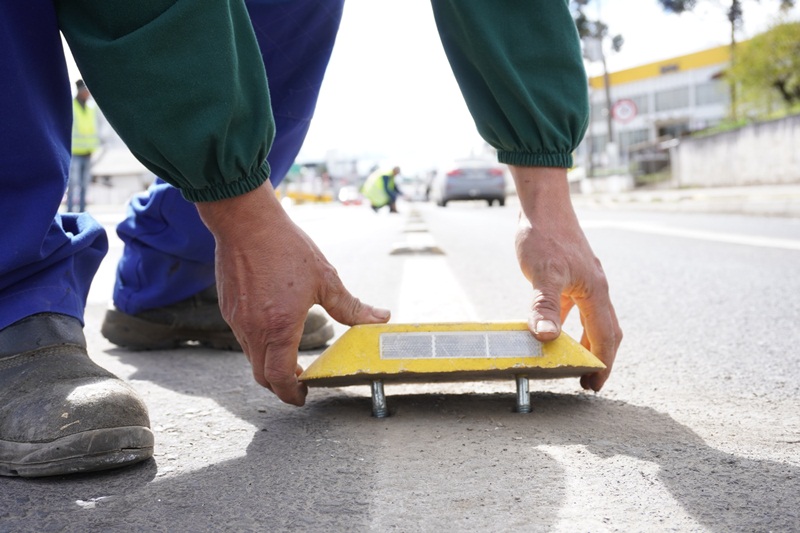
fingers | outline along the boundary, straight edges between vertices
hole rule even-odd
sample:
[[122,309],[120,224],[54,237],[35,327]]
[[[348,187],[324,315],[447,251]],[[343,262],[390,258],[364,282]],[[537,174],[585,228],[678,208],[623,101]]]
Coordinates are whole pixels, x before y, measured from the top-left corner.
[[261,316],[256,326],[247,327],[234,323],[238,326],[234,331],[250,364],[255,381],[272,392],[282,401],[289,404],[300,406],[304,405],[307,392],[307,387],[297,379],[304,369],[297,363],[297,348],[302,334],[305,314],[297,320],[292,314],[283,315],[274,313],[267,317]]
[[274,393],[283,402],[298,406],[304,405],[308,390],[306,385],[297,380],[302,371],[302,367],[297,362],[297,346],[299,342],[299,335],[287,342],[267,342],[262,365],[253,364],[253,370],[255,379]]
[[528,322],[529,329],[540,342],[545,342],[554,340],[561,334],[561,304],[562,300],[561,287],[553,285],[548,285],[544,283],[534,284],[534,298]]
[[561,312],[560,316],[562,325],[565,322],[569,313],[575,304],[574,300],[569,296],[565,294],[561,294]]
[[607,366],[605,370],[582,376],[580,381],[583,388],[597,391],[601,390],[609,376],[623,335],[616,316],[614,309],[607,294],[596,299],[600,301],[584,302],[578,301],[578,306],[581,310],[582,321],[584,325],[584,332],[582,340],[582,344]]
[[389,310],[374,307],[362,302],[351,294],[344,286],[337,275],[327,286],[320,299],[320,304],[335,321],[350,326],[362,324],[387,323],[391,315]]
[[598,275],[589,283],[581,284],[583,291],[575,291],[574,287],[563,287],[557,282],[549,283],[543,280],[534,281],[534,299],[528,323],[529,328],[540,342],[546,342],[554,340],[560,335],[563,322],[573,306],[578,306],[584,329],[581,344],[607,366],[605,370],[582,376],[580,381],[582,388],[597,391],[601,390],[609,376],[622,338],[622,333],[609,295],[607,283],[603,275]]

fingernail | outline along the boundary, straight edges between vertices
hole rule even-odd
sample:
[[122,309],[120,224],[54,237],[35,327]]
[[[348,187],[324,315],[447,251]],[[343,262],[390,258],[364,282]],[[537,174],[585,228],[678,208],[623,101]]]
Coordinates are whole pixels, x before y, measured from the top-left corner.
[[536,323],[535,330],[536,334],[549,333],[557,333],[558,329],[554,322],[547,320],[541,320]]
[[387,320],[390,316],[390,314],[391,314],[389,310],[377,308],[373,308],[372,312],[373,316],[379,319],[383,320]]

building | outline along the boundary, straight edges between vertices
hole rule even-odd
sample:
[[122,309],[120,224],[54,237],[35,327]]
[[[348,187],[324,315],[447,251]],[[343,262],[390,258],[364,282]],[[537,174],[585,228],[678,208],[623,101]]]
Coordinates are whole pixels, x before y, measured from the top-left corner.
[[593,172],[601,168],[629,169],[636,174],[656,172],[668,165],[668,155],[662,143],[686,133],[703,129],[716,125],[729,115],[730,90],[723,74],[730,60],[730,46],[722,46],[644,65],[608,74],[609,94],[607,99],[604,76],[591,77],[589,81],[591,110],[590,127],[577,154],[577,162]]

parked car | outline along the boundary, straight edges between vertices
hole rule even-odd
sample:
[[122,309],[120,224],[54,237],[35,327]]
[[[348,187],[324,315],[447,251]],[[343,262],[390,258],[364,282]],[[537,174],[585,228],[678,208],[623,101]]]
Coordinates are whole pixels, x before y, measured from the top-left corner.
[[344,205],[361,205],[363,201],[363,197],[359,190],[356,186],[347,185],[340,188],[337,196],[339,201]]
[[458,200],[486,200],[491,207],[495,201],[501,206],[505,206],[506,192],[506,169],[505,165],[484,160],[459,160],[438,170],[431,183],[429,198],[438,205],[444,207],[451,201]]

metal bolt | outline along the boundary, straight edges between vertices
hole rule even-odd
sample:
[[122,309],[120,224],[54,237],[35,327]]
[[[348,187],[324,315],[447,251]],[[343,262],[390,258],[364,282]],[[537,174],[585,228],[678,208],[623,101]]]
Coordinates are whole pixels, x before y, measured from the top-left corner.
[[383,418],[388,416],[388,409],[384,389],[383,380],[374,380],[371,382],[372,402],[372,413],[374,417]]
[[530,395],[529,390],[529,382],[527,376],[523,375],[516,375],[515,377],[517,390],[516,399],[516,411],[519,413],[530,413],[531,411]]

